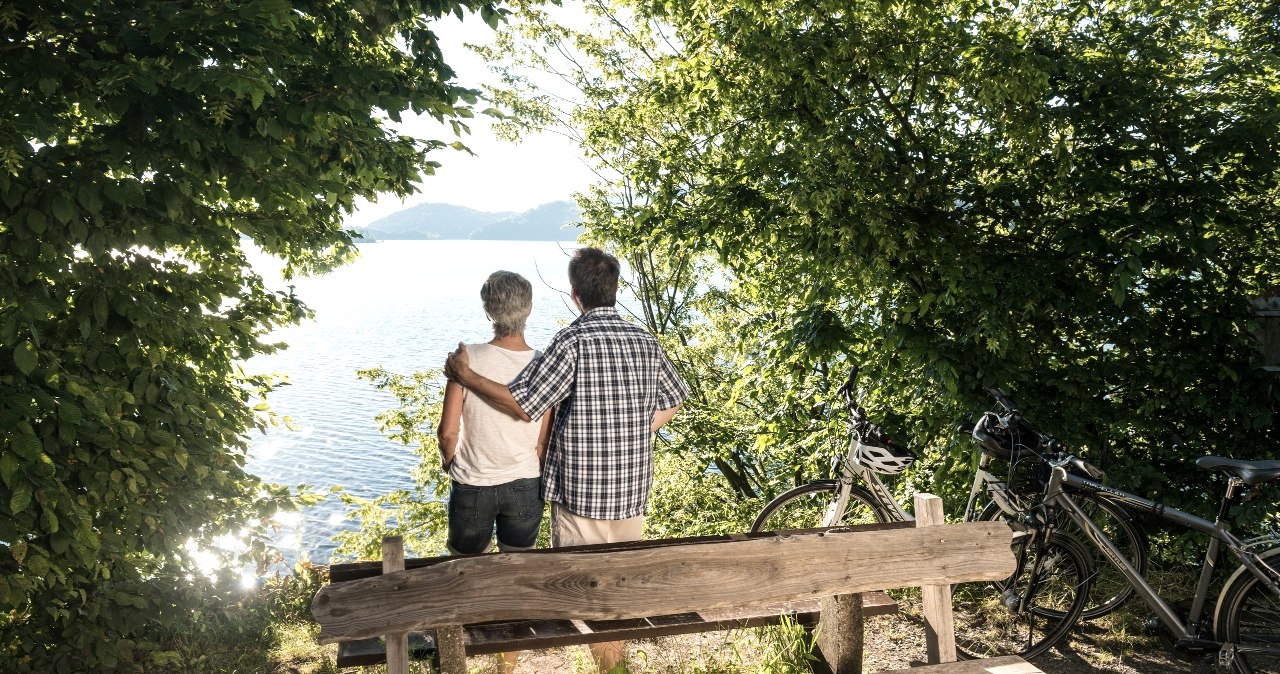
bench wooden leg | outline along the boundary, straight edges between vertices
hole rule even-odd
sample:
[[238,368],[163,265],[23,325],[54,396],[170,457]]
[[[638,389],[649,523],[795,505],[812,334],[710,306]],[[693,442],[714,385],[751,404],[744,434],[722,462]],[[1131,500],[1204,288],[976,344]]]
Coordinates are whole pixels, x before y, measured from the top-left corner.
[[[408,674],[409,653],[408,646],[408,636],[406,632],[397,633],[384,635],[386,654],[387,674]],[[385,537],[382,544],[382,562],[384,574],[403,571],[405,567],[403,541],[401,537]]]
[[863,618],[863,599],[861,594],[849,594],[825,598],[821,601],[821,611],[817,632],[817,647],[828,671],[834,674],[861,674],[862,664],[864,631]]
[[463,628],[459,625],[436,627],[436,643],[439,660],[439,668],[440,674],[467,674],[467,666],[463,635]]
[[[925,623],[928,664],[952,663],[957,661],[952,608],[951,585],[922,587],[922,611]],[[917,492],[915,499],[916,523],[918,527],[936,526],[945,524],[942,499],[933,495]]]

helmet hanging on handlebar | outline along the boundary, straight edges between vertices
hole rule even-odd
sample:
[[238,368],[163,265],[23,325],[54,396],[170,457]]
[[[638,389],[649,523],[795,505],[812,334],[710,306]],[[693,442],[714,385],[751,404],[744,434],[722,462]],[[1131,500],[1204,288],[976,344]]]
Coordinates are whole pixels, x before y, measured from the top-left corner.
[[1027,453],[1040,454],[1042,435],[1018,423],[1016,416],[1007,426],[1000,416],[992,412],[986,412],[973,427],[972,436],[985,453],[1004,460],[1014,460]]
[[869,444],[860,441],[854,459],[859,463],[867,466],[876,473],[887,474],[891,475],[900,473],[913,463],[916,457],[912,450],[887,440],[880,444]]

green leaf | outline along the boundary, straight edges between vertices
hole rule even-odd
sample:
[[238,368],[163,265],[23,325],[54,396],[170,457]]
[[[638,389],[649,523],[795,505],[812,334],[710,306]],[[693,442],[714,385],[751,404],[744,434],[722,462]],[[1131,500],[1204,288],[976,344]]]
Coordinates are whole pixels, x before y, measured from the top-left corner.
[[28,568],[31,573],[41,577],[49,571],[49,559],[43,555],[36,554],[29,556],[26,562]]
[[35,347],[30,341],[20,343],[15,349],[13,358],[15,364],[20,372],[24,375],[29,375],[37,368],[39,361],[37,351]]
[[0,407],[0,431],[7,431],[15,427],[24,417],[23,412],[14,407]]
[[64,195],[61,194],[54,198],[52,205],[52,211],[56,219],[64,224],[68,223],[74,215],[75,210],[71,201]]
[[42,508],[41,519],[46,532],[50,534],[57,533],[59,529],[59,521],[52,508],[44,507],[46,508]]
[[102,211],[103,203],[100,188],[94,185],[82,185],[77,192],[77,198],[81,206],[91,215],[97,215]]
[[35,234],[43,234],[47,228],[47,219],[43,213],[35,210],[30,210],[27,215],[26,222],[28,229]]
[[73,425],[79,425],[83,420],[83,414],[81,409],[73,402],[67,399],[59,400],[58,407],[58,413],[59,419]]
[[10,499],[9,506],[10,513],[14,515],[19,514],[28,508],[32,501],[32,491],[30,486],[25,482],[20,482],[14,489]]
[[13,439],[11,444],[13,451],[23,458],[33,462],[38,460],[43,451],[43,446],[40,440],[33,434],[24,433],[18,435]]
[[28,544],[24,541],[20,540],[11,546],[11,554],[13,558],[18,564],[22,564],[24,562],[28,548]]
[[13,489],[14,479],[18,472],[19,467],[19,463],[12,453],[0,454],[0,481],[3,481],[6,487]]

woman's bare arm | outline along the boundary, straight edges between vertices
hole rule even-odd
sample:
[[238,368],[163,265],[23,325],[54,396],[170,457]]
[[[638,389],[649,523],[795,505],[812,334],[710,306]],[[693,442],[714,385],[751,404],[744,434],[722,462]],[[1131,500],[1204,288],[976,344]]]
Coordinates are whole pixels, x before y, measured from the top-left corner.
[[450,382],[446,384],[442,415],[437,427],[437,436],[441,459],[442,468],[447,472],[455,456],[460,433],[460,421],[466,390],[454,382]]
[[545,463],[545,457],[551,431],[554,422],[555,410],[553,406],[543,417],[536,448],[540,464],[541,465]]

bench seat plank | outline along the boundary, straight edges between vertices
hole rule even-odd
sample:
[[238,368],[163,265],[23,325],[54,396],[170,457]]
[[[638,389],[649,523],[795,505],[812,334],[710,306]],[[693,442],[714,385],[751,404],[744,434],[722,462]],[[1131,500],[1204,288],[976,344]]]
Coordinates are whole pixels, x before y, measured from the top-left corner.
[[933,665],[885,671],[879,674],[1044,674],[1044,672],[1019,656],[1004,656],[975,660],[960,661]]
[[[778,624],[782,615],[794,617],[802,625],[815,625],[819,617],[819,600],[812,600],[753,607],[741,607],[674,614],[637,619],[582,621],[589,631],[583,631],[572,620],[524,620],[481,623],[464,627],[464,640],[467,656],[522,650],[531,650],[607,641],[645,639],[666,636],[758,627]],[[340,643],[337,662],[339,668],[379,664],[385,662],[385,648],[381,639],[370,638]],[[897,603],[882,591],[864,593],[864,616],[889,615],[897,612]],[[433,629],[409,633],[409,649],[413,658],[429,658],[435,649]]]

